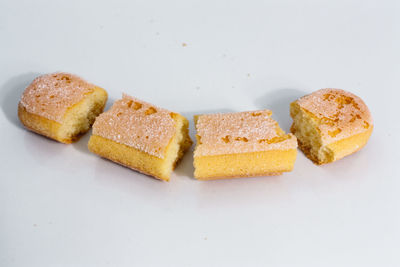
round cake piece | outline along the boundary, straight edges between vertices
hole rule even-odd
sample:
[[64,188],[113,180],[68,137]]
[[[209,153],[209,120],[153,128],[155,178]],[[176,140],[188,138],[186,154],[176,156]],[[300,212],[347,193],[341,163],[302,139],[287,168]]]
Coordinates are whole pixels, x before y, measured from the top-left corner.
[[310,94],[302,97],[291,104],[290,108],[290,112],[293,122],[291,129],[292,133],[296,135],[300,148],[308,158],[317,164],[323,164],[335,161],[353,153],[361,149],[367,142],[373,130],[373,121],[370,112],[368,108],[361,98],[349,92],[339,89],[322,89]]
[[80,136],[88,131],[96,118],[103,110],[107,100],[107,94],[105,90],[82,79],[78,76],[66,73],[55,73],[38,76],[25,90],[18,105],[18,116],[23,125],[30,130],[63,143],[70,143],[77,140]]

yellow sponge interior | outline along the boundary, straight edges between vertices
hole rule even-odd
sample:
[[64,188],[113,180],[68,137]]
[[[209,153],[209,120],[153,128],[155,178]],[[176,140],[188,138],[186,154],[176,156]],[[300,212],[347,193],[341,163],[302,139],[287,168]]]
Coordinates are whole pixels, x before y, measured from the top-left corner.
[[64,115],[63,122],[58,130],[57,136],[61,140],[63,140],[68,143],[77,139],[81,135],[85,133],[89,130],[95,119],[103,110],[107,99],[107,94],[104,90],[100,88],[96,88],[93,92],[89,94],[81,101],[68,109]]
[[322,146],[322,140],[319,132],[318,125],[318,120],[314,118],[312,114],[303,110],[296,102],[292,102],[290,111],[293,121],[292,125],[291,130],[296,136],[298,140],[299,146],[304,153],[311,159],[315,162],[320,163],[331,162],[333,159],[333,152],[328,148]]
[[307,157],[317,164],[323,164],[333,162],[357,151],[363,147],[367,142],[372,132],[373,127],[371,126],[368,130],[326,145],[323,144],[321,134],[318,126],[320,125],[321,121],[311,113],[303,109],[295,102],[292,102],[290,111],[293,122],[291,129],[292,133],[296,135],[300,149],[302,150]]

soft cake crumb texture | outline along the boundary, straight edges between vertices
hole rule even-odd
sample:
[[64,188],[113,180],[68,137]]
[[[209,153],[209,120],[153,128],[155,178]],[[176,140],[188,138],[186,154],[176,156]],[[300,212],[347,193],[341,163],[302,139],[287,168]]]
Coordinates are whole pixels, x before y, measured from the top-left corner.
[[160,158],[164,157],[166,149],[175,132],[175,121],[173,117],[174,113],[165,109],[160,108],[125,94],[121,100],[117,100],[109,110],[98,117],[93,126],[93,134],[112,140],[118,143],[132,147],[149,154]]

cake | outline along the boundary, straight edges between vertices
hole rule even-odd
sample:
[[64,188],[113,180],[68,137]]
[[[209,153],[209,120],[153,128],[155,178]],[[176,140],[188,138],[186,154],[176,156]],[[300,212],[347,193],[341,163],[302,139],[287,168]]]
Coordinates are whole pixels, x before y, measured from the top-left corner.
[[184,153],[192,144],[188,131],[188,120],[180,114],[163,109],[130,96],[124,94],[122,99],[116,101],[108,111],[100,115],[96,120],[93,126],[93,133],[90,138],[88,146],[90,151],[100,156],[140,172],[162,180],[169,181],[171,173],[177,163],[182,157]]
[[297,137],[300,148],[308,158],[317,164],[323,164],[333,162],[359,150],[366,144],[373,130],[373,121],[369,110],[365,103],[358,96],[340,89],[322,89],[310,94],[302,97],[291,104],[290,109],[290,113],[293,120],[291,131]]
[[28,129],[32,131],[63,143],[70,143],[76,141],[80,136],[88,131],[96,118],[103,110],[107,99],[107,94],[105,90],[82,79],[78,76],[66,73],[54,73],[37,77],[25,90],[18,105],[18,116],[23,125]]
[[197,144],[194,153],[195,178],[202,180],[222,179],[226,178],[259,176],[278,175],[292,170],[296,159],[297,149],[297,144],[296,137],[289,133],[287,135],[271,117],[272,112],[268,110],[262,110],[258,111],[253,111],[233,113],[200,115],[194,116],[195,122]]

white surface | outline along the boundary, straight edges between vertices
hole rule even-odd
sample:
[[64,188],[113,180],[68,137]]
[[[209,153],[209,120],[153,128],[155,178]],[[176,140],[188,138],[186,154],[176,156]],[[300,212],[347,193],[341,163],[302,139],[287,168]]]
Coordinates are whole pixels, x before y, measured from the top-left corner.
[[[400,157],[398,110],[400,75],[400,1],[208,1],[86,1],[1,1],[0,5],[0,130],[1,134],[0,223],[0,266],[279,266],[400,266],[400,177],[397,165]],[[361,152],[330,165],[315,166],[299,152],[294,171],[279,177],[271,177],[202,182],[193,179],[192,152],[188,153],[168,183],[154,180],[95,156],[86,149],[89,133],[74,145],[59,144],[22,129],[16,115],[17,103],[22,91],[36,75],[59,70],[73,72],[107,89],[110,96],[108,106],[124,92],[186,115],[192,121],[192,114],[221,111],[237,111],[270,108],[285,131],[290,127],[288,104],[302,95],[324,87],[343,88],[361,96],[369,106],[375,121],[375,129],[369,143]]]

